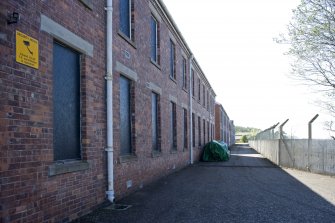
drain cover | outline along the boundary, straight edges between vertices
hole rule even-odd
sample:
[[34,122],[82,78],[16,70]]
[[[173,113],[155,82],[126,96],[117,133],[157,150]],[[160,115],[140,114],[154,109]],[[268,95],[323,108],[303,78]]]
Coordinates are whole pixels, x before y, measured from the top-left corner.
[[121,211],[124,211],[130,208],[131,206],[132,205],[117,204],[113,204],[105,208],[106,209]]

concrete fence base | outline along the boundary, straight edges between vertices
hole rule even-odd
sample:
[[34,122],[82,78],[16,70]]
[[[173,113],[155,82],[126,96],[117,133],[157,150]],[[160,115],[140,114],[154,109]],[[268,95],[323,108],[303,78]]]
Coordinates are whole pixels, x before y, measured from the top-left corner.
[[312,139],[314,140],[302,139],[277,139],[273,140],[257,140],[249,141],[249,145],[265,157],[270,160],[274,163],[281,166],[291,168],[308,171],[316,173],[331,175],[335,175],[335,140],[320,140]]

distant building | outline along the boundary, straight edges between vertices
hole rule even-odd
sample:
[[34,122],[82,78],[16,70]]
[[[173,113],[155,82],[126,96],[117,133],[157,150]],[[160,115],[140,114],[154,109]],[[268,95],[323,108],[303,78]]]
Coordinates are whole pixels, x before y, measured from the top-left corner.
[[215,107],[215,140],[219,141],[223,141],[229,145],[231,145],[235,144],[235,128],[233,120],[230,120],[229,117],[223,107],[220,103],[216,102]]

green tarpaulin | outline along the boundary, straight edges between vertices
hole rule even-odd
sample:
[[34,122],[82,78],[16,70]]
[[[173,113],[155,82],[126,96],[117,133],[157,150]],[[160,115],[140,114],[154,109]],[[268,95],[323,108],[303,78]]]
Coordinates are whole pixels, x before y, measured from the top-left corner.
[[228,145],[226,143],[213,140],[205,145],[202,160],[205,161],[209,162],[214,161],[225,161],[229,160],[230,152],[228,149]]

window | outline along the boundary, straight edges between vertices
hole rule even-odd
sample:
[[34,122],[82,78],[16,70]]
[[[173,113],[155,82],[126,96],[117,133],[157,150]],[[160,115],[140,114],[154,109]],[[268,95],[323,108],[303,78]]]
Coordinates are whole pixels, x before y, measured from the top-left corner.
[[183,125],[184,123],[183,129],[184,129],[183,133],[184,133],[183,141],[184,149],[187,149],[188,147],[188,128],[187,130],[188,126],[187,113],[187,109],[184,108],[183,111],[183,123],[184,121]]
[[192,113],[192,145],[194,148],[196,143],[195,142],[195,115],[196,114]]
[[132,154],[133,150],[132,149],[132,136],[131,132],[132,130],[132,126],[131,121],[132,123],[131,112],[131,81],[128,79],[122,76],[120,76],[120,137],[121,155],[127,155]]
[[200,104],[201,96],[201,87],[200,78],[198,78],[198,101]]
[[67,47],[55,42],[53,45],[53,136],[54,160],[66,160],[81,159],[81,146],[80,139],[81,141],[80,104],[80,54]]
[[198,146],[201,146],[201,118],[199,115],[198,120]]
[[191,72],[192,80],[192,96],[195,97],[195,82],[194,71],[192,68]]
[[222,140],[224,141],[223,133],[224,135],[223,129],[224,123],[223,125],[224,122],[223,113],[224,112],[220,111],[221,116],[220,123],[220,140]]
[[151,60],[156,63],[159,64],[159,30],[159,26],[157,21],[152,15],[151,17]]
[[206,94],[207,92],[207,109],[209,112],[209,92],[207,90]]
[[205,102],[206,98],[205,91],[205,85],[203,85],[203,105],[205,108]]
[[206,141],[205,143],[206,136],[206,132],[205,119],[203,119],[203,143],[205,146]]
[[210,97],[210,113],[214,113],[213,106],[213,97]]
[[207,140],[209,143],[210,139],[210,134],[209,123],[207,120]]
[[173,102],[170,103],[171,111],[171,118],[170,122],[171,130],[171,148],[172,150],[176,150],[177,148],[177,128],[176,111],[176,104]]
[[187,65],[186,60],[187,59],[183,58],[182,69],[183,84],[182,88],[186,90],[187,88]]
[[134,41],[134,1],[132,0],[120,0],[120,31],[126,36],[133,41]]
[[155,151],[160,151],[160,143],[159,139],[160,135],[160,124],[159,119],[160,121],[159,112],[160,114],[159,99],[159,95],[153,92],[152,93],[152,149]]
[[211,124],[211,140],[213,140],[214,134],[214,126],[215,125]]
[[170,77],[175,80],[176,78],[176,68],[175,70],[176,65],[176,61],[175,46],[174,42],[171,39],[170,42]]

